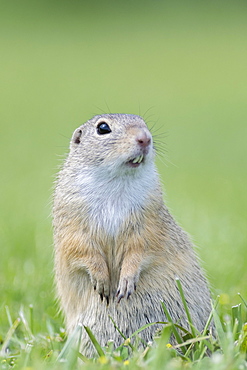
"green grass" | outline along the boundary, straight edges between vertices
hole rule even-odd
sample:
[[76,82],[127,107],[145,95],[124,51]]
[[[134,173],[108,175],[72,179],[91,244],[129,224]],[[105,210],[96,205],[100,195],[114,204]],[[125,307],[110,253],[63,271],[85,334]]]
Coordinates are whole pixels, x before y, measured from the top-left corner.
[[[1,175],[0,188],[0,337],[3,342],[17,317],[21,319],[15,331],[10,335],[12,348],[18,352],[18,368],[34,367],[52,366],[64,346],[63,322],[54,299],[52,235],[50,211],[54,176],[68,146],[70,137],[74,129],[93,115],[105,111],[143,114],[155,133],[159,135],[167,154],[157,158],[157,165],[164,185],[166,202],[175,218],[192,236],[212,287],[213,297],[221,296],[218,310],[229,347],[236,338],[233,327],[228,327],[224,316],[232,315],[231,307],[241,302],[238,292],[246,299],[247,222],[247,152],[246,65],[247,9],[245,1],[147,1],[109,1],[88,3],[76,1],[20,1],[15,3],[3,0],[0,4],[0,102],[0,171]],[[188,363],[192,368],[231,368],[230,361],[242,361],[238,346],[226,351],[221,341],[221,347],[211,359]],[[142,358],[140,353],[134,353],[129,360],[132,366],[156,366],[155,361],[167,361],[171,369],[183,367],[182,360],[167,350],[163,354],[156,348],[150,350],[152,359]],[[20,310],[24,311],[24,316],[31,330],[25,328]],[[30,303],[33,307],[30,319]],[[49,358],[44,358],[53,350]],[[110,363],[115,364],[110,355]]]
[[[240,296],[242,303],[232,307],[231,314],[226,315],[222,319],[215,308],[219,305],[223,308],[219,298],[212,307],[212,311],[202,333],[198,332],[193,325],[184,297],[181,285],[178,280],[179,289],[190,326],[189,330],[185,329],[173,322],[164,304],[162,305],[168,321],[163,323],[163,329],[156,333],[153,343],[146,343],[143,348],[139,347],[140,341],[138,333],[153,324],[148,324],[138,330],[128,338],[123,337],[122,344],[116,348],[113,341],[109,340],[107,346],[102,348],[89,327],[78,326],[71,337],[67,338],[63,329],[57,330],[50,320],[46,321],[47,329],[46,334],[34,331],[33,318],[34,313],[32,305],[27,312],[21,307],[18,317],[13,320],[9,308],[5,307],[9,325],[9,329],[3,341],[0,356],[2,369],[87,369],[95,369],[99,368],[108,369],[128,368],[135,369],[181,369],[185,368],[208,369],[247,369],[247,305],[244,299]],[[95,348],[95,358],[87,358],[80,351],[80,332],[85,329]],[[171,334],[176,338],[177,344],[171,346],[170,341]],[[210,327],[213,318],[215,325],[214,333]],[[242,305],[245,311],[242,312]]]

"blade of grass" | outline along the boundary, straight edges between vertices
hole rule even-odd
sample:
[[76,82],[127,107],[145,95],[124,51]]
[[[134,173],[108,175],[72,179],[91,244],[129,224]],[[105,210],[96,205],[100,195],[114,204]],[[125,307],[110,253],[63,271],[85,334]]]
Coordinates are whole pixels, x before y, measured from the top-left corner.
[[[173,323],[176,328],[180,330],[187,335],[192,336],[190,332],[188,331],[189,330],[182,327],[183,326]],[[170,324],[170,322],[162,322],[158,321],[157,324],[161,324],[166,325]],[[183,343],[183,338],[182,341]]]
[[244,299],[240,293],[238,293],[239,296],[243,302],[246,308],[247,308],[247,303]]
[[174,345],[173,348],[181,348],[182,346],[186,346],[192,344],[193,344],[202,340],[205,340],[211,338],[208,336],[203,336],[201,337],[192,338],[188,340],[187,340],[184,342],[180,344]]
[[34,328],[33,313],[33,306],[31,303],[29,306],[30,322],[30,328],[32,335],[34,332]]
[[143,326],[137,330],[132,334],[131,334],[129,338],[131,338],[136,335],[140,333],[142,331],[149,327],[159,323],[160,322],[152,322],[154,323],[149,323]]
[[196,337],[196,333],[195,328],[193,324],[193,322],[188,308],[184,294],[181,283],[179,279],[180,278],[176,278],[176,280],[179,291],[182,301],[185,311],[187,316],[188,322],[190,326],[193,337]]
[[7,356],[6,355],[6,351],[9,343],[11,339],[11,338],[15,332],[21,321],[21,319],[19,318],[17,318],[12,325],[7,333],[6,337],[3,343],[0,355],[3,357]]
[[81,324],[80,326],[79,324],[75,329],[73,333],[69,337],[66,342],[56,361],[58,362],[63,361],[67,354],[73,346],[76,340],[77,342],[78,338],[78,334],[80,335],[82,328]]
[[81,331],[80,329],[79,334],[79,338],[77,346],[77,353],[76,353],[78,357],[79,358],[84,362],[88,363],[89,361],[90,363],[90,360],[80,352],[80,348],[82,335],[82,327],[80,326]]
[[27,346],[25,348],[26,355],[24,361],[23,368],[26,369],[28,368],[28,363],[30,359],[32,348],[33,350],[33,346],[29,344],[27,344]]
[[233,306],[232,307],[232,322],[234,327],[236,324],[236,329],[235,338],[241,331],[243,322],[242,324],[241,304],[240,302],[240,304]]
[[81,343],[82,331],[82,325],[78,325],[78,330],[75,338],[76,340],[76,342],[71,346],[69,351],[67,355],[66,356],[66,368],[69,369],[75,369],[78,362],[78,358],[80,358],[84,363],[85,359],[85,356],[81,355],[79,351]]
[[238,340],[239,347],[241,352],[246,353],[247,353],[247,324],[246,322],[243,326],[241,333],[239,337],[239,342]]
[[[209,316],[204,328],[203,333],[202,331],[202,336],[205,336],[207,331],[208,331],[209,327],[210,324],[213,318],[213,309],[212,309]],[[202,347],[204,343],[208,348],[209,343],[208,342],[206,343],[203,341],[202,340],[199,344],[199,349],[200,353],[202,351]],[[213,306],[215,311],[219,301],[219,297],[217,297],[215,302]],[[211,305],[212,307],[212,303],[211,301]]]
[[21,306],[19,313],[20,317],[25,329],[26,333],[29,338],[29,340],[34,340],[34,337],[32,333],[27,320],[26,319],[25,314],[24,316],[23,306]]
[[[7,306],[5,306],[6,313],[8,320],[10,328],[11,326],[12,328],[13,322],[9,309],[9,307]],[[12,341],[20,346],[22,345],[20,339],[17,337],[16,332],[15,330],[14,332],[11,339]]]
[[[161,302],[162,307],[169,323],[171,324],[172,331],[178,344],[182,344],[183,342],[183,341],[178,331],[177,330],[175,325],[164,303],[165,302]],[[186,350],[182,347],[182,350],[185,355]]]
[[83,362],[88,363],[90,362],[90,359],[89,359],[80,352],[78,350],[77,356],[78,354],[78,356]]
[[[198,359],[198,362],[202,360],[207,350],[207,347],[206,344],[202,350],[200,350],[200,355]],[[202,342],[204,342],[203,340]]]
[[13,324],[13,322],[10,314],[9,307],[7,306],[5,306],[5,308],[8,320],[10,326],[14,325]]
[[216,331],[219,342],[220,345],[223,350],[227,347],[225,345],[226,337],[226,336],[222,325],[218,314],[216,311],[216,310],[212,304],[212,308],[214,323],[215,323]]
[[105,354],[102,348],[93,334],[89,327],[85,326],[84,327],[84,328],[86,331],[90,339],[96,350],[100,357],[101,356],[105,356]]
[[167,368],[163,365],[168,362],[172,355],[172,351],[176,352],[175,351],[174,348],[171,352],[171,348],[166,346],[170,337],[171,333],[171,326],[169,327],[166,326],[162,331],[161,336],[156,340],[157,346],[154,351],[155,355],[153,358],[153,360],[151,368],[154,369],[162,369]]
[[[147,328],[156,324],[158,324],[158,322],[152,322],[154,323],[149,323],[143,326],[137,330],[132,334],[131,334],[129,338],[131,338],[138,335],[139,333]],[[141,341],[143,345],[147,347],[147,343],[141,338],[139,338]],[[133,351],[134,349],[134,345],[133,347],[131,343],[128,345],[130,346]]]
[[109,317],[113,324],[116,330],[117,330],[124,340],[128,339],[127,338],[120,330],[113,319],[112,318],[110,315]]

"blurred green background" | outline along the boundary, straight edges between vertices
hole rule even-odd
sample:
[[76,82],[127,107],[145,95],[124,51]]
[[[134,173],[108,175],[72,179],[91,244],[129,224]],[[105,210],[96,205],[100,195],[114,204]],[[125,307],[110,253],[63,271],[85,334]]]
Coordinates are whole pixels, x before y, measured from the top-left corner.
[[167,154],[156,159],[166,194],[166,201],[173,215],[192,237],[212,285],[214,294],[225,293],[233,303],[238,292],[247,298],[247,239],[246,220],[247,194],[246,190],[247,122],[247,1],[137,1],[35,1],[0,1],[0,146],[1,156],[0,209],[0,247],[1,321],[6,323],[5,304],[15,316],[21,305],[33,304],[38,327],[47,315],[59,323],[62,319],[57,317],[53,281],[53,253],[52,249],[51,210],[53,182],[59,165],[67,150],[71,134],[75,128],[96,114],[106,112],[131,113],[145,115],[151,127],[154,123]]

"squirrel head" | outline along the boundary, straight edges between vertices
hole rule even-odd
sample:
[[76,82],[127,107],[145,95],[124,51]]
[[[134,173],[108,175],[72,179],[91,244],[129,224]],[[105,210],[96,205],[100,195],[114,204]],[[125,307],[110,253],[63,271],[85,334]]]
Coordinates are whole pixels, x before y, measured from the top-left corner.
[[97,115],[75,130],[70,143],[70,155],[77,157],[77,161],[83,166],[88,168],[93,167],[100,167],[105,169],[106,171],[126,173],[134,173],[145,166],[149,163],[153,163],[155,153],[154,149],[152,136],[145,122],[140,116],[128,114],[105,114],[101,115]]

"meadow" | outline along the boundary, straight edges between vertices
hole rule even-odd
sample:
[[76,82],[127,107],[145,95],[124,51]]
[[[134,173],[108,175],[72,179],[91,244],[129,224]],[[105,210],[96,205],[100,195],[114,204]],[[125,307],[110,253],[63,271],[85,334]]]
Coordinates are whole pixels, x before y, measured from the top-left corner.
[[73,368],[71,363],[61,362],[53,364],[66,344],[62,317],[58,312],[53,281],[53,260],[51,207],[54,178],[66,154],[73,130],[95,114],[106,112],[139,114],[146,117],[148,124],[159,137],[157,164],[165,192],[165,200],[172,214],[191,236],[211,285],[213,298],[219,297],[217,311],[223,326],[219,328],[218,356],[212,360],[200,361],[191,355],[191,363],[169,352],[165,345],[169,340],[167,330],[163,335],[164,347],[160,344],[148,361],[136,351],[128,361],[125,354],[117,359],[89,363],[82,368],[116,368],[124,366],[132,368],[160,368],[179,369],[185,366],[201,369],[242,369],[246,364],[239,348],[234,347],[236,333],[242,330],[228,324],[226,313],[234,318],[237,312],[230,307],[242,303],[242,314],[238,311],[238,322],[246,322],[246,308],[239,294],[247,301],[247,191],[247,104],[247,3],[241,0],[231,1],[134,1],[117,2],[37,1],[0,2],[0,100],[0,171],[1,175],[0,190],[0,343],[11,352],[1,352],[2,369],[21,368]]

